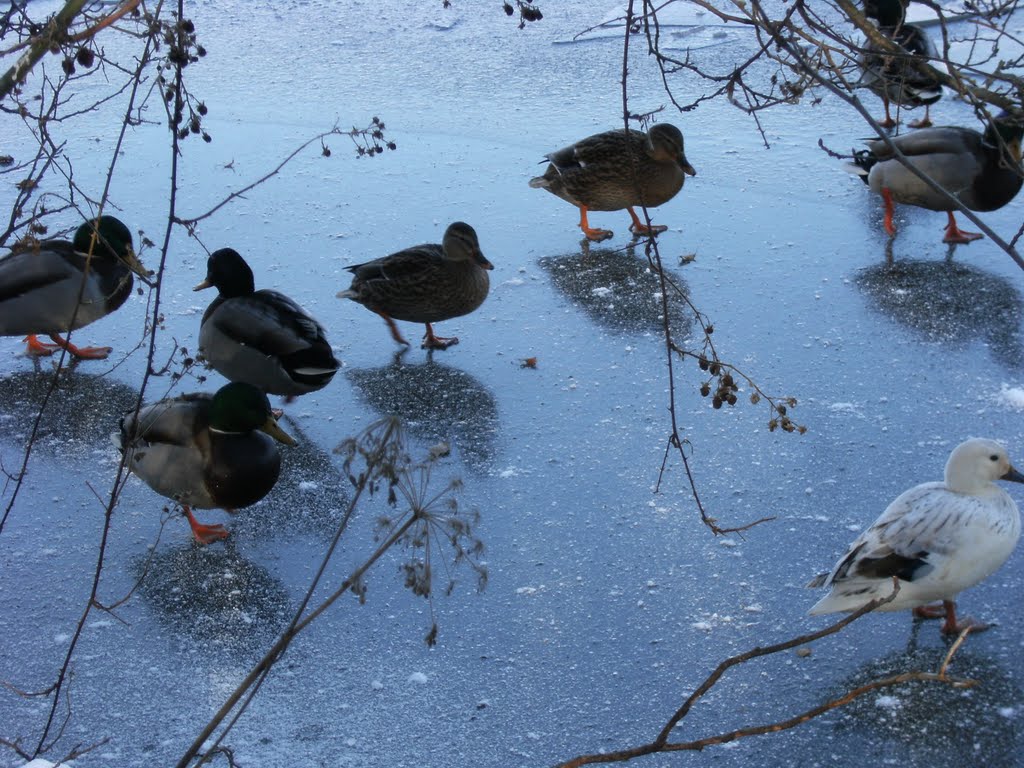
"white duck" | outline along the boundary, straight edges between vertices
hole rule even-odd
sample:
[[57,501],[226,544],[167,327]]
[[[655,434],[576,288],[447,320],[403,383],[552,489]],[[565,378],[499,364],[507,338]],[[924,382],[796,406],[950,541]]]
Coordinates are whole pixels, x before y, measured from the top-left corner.
[[[967,617],[957,621],[954,599],[963,590],[984,580],[1006,561],[1018,540],[1021,526],[1018,507],[1010,496],[992,482],[998,479],[1024,483],[1024,475],[1012,467],[1004,447],[992,440],[976,438],[961,443],[952,451],[945,468],[945,481],[923,483],[903,492],[855,542],[829,573],[816,576],[808,587],[831,587],[831,591],[808,611],[812,615],[856,610],[871,600],[888,596],[892,591],[892,577],[898,577],[900,589],[896,597],[878,610],[889,611],[913,608],[915,616],[923,618],[946,618],[941,631],[952,635],[969,626],[979,631],[988,627]],[[938,599],[942,605],[927,605]]]

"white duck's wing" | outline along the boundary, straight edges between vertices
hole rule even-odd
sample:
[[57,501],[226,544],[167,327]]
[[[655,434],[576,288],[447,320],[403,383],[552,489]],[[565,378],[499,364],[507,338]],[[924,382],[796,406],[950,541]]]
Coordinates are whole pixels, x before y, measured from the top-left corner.
[[[807,586],[832,588],[832,592],[810,609],[812,614],[851,610],[869,601],[892,593],[892,577],[909,584],[928,579],[955,550],[957,533],[956,508],[949,502],[957,497],[941,481],[918,485],[896,498],[877,520],[853,543],[848,551],[836,564],[830,573],[817,576]],[[891,608],[903,607],[909,598],[905,595],[893,601]]]

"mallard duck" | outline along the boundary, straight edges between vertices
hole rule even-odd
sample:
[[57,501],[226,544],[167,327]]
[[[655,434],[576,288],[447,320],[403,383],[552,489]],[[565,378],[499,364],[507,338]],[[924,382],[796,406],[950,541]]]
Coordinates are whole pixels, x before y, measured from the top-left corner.
[[206,279],[194,287],[195,292],[215,285],[219,293],[206,310],[201,322],[199,348],[211,367],[231,381],[245,381],[268,393],[293,397],[321,389],[331,381],[340,364],[334,356],[322,326],[290,298],[274,290],[255,290],[253,272],[242,256],[231,248],[216,250],[209,258]]
[[336,294],[340,298],[348,298],[361,304],[385,318],[394,341],[408,346],[395,323],[394,319],[426,324],[426,331],[421,347],[429,349],[445,349],[459,342],[457,337],[446,338],[435,336],[431,324],[471,313],[481,305],[489,292],[489,279],[486,272],[494,267],[481,252],[476,232],[469,224],[454,221],[446,230],[441,244],[425,244],[412,247],[366,263],[347,267],[354,275],[350,288]]
[[[972,129],[948,126],[927,128],[891,138],[896,147],[919,169],[960,200],[968,209],[981,212],[999,209],[1016,196],[1022,186],[1021,145],[1024,128],[1004,113],[987,126],[984,134]],[[883,139],[867,142],[868,150],[855,153],[855,171],[864,177],[871,189],[882,196],[885,208],[884,227],[891,236],[897,232],[893,223],[894,203],[898,202],[949,213],[944,243],[967,243],[982,238],[981,234],[958,229],[953,211],[957,208],[948,198],[932,189],[899,161]]]
[[923,119],[909,123],[910,128],[923,128],[932,126],[929,114],[930,106],[942,97],[941,81],[915,68],[912,57],[936,61],[938,55],[933,42],[923,29],[905,21],[906,7],[901,0],[869,0],[864,4],[865,15],[878,21],[879,30],[906,52],[903,56],[886,53],[869,44],[860,62],[863,72],[860,84],[868,88],[882,99],[886,115],[879,125],[890,129],[896,125],[889,108],[890,101],[908,109],[925,106],[925,113]]
[[529,180],[530,187],[545,189],[580,209],[580,227],[587,239],[597,242],[613,237],[613,231],[590,228],[587,215],[589,210],[613,211],[627,209],[633,221],[629,231],[637,235],[655,235],[666,230],[667,226],[643,224],[634,210],[635,206],[657,207],[673,198],[683,186],[686,175],[696,176],[696,171],[685,157],[683,134],[672,124],[659,123],[652,126],[648,133],[632,130],[627,135],[621,130],[608,131],[588,137],[546,156],[549,165],[544,174]]
[[[47,240],[26,248],[19,248],[0,260],[0,335],[25,336],[29,355],[51,355],[56,349],[63,349],[76,358],[105,359],[111,351],[110,347],[77,347],[58,335],[81,328],[115,311],[126,301],[133,287],[132,271],[144,278],[149,276],[134,254],[131,233],[121,221],[111,216],[101,216],[96,223],[97,238],[93,249],[94,221],[88,221],[77,228],[72,242],[61,240]],[[37,334],[48,334],[54,344],[45,344],[37,339]]]
[[[811,607],[810,614],[854,611],[872,600],[890,595],[893,589],[892,577],[898,577],[900,590],[893,600],[879,608],[882,612],[913,608],[917,617],[944,618],[943,633],[957,633],[967,626],[980,630],[986,626],[967,618],[957,620],[954,599],[961,591],[982,582],[1007,560],[1020,535],[1020,518],[1017,505],[1007,493],[992,482],[998,479],[1024,483],[1024,476],[1011,465],[1004,447],[993,440],[974,438],[955,447],[946,464],[944,482],[926,482],[903,492],[855,542],[829,573],[819,575],[809,583],[808,587],[831,587],[831,592]],[[933,600],[942,600],[941,605],[927,605]]]
[[121,421],[117,442],[131,470],[156,492],[181,504],[197,542],[204,544],[229,536],[223,525],[202,525],[193,515],[192,508],[219,508],[232,511],[252,505],[268,494],[278,479],[281,461],[275,440],[290,446],[296,443],[275,421],[266,395],[254,386],[243,382],[232,382],[220,388],[215,394],[201,393],[186,394],[162,400],[125,415]]

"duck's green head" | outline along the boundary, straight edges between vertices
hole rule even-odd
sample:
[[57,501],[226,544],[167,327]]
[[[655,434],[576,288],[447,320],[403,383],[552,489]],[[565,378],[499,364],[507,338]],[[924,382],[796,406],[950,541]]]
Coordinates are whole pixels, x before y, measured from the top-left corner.
[[222,387],[214,395],[211,402],[210,417],[211,429],[218,432],[233,434],[242,434],[258,430],[263,431],[278,441],[287,445],[295,445],[296,441],[279,426],[272,412],[267,395],[254,386],[244,382],[232,382]]
[[[92,253],[98,256],[121,260],[134,272],[143,278],[148,278],[149,273],[143,266],[134,253],[132,235],[127,226],[116,217],[104,215],[95,220],[90,220],[79,226],[74,235],[73,246],[77,252],[85,254]],[[97,235],[95,245],[93,246],[94,231]]]
[[494,266],[482,253],[475,230],[469,225],[463,222],[453,222],[445,231],[442,243],[444,252],[449,259],[460,261],[473,261],[484,269],[491,270]]
[[1005,144],[1009,155],[1015,163],[1020,164],[1022,157],[1022,138],[1024,138],[1024,125],[1019,118],[1004,111],[996,116],[986,130],[984,139],[989,143],[995,145]]
[[230,248],[223,248],[212,253],[208,259],[207,273],[206,278],[192,290],[197,291],[215,286],[223,297],[228,298],[250,295],[254,292],[254,277],[251,269],[242,256],[236,251]]

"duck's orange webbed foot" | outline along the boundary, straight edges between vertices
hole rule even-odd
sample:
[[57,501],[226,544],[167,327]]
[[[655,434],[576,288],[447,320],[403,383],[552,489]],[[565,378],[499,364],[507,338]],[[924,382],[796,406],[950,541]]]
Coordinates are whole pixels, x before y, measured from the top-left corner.
[[614,233],[612,231],[594,228],[590,228],[587,216],[587,208],[584,206],[580,206],[580,219],[579,226],[587,239],[593,242],[600,242],[612,238]]
[[944,618],[945,620],[940,630],[943,634],[952,635],[959,634],[966,629],[976,632],[983,631],[990,628],[990,624],[976,620],[970,617],[962,617],[958,620],[954,601],[943,601],[942,603],[915,607],[912,614],[917,618],[926,619],[935,619]]
[[921,128],[932,127],[933,123],[930,118],[930,106],[925,104],[925,111],[923,119],[913,121],[908,124],[908,127],[913,128]]
[[223,525],[219,524],[206,525],[199,523],[188,506],[183,505],[183,511],[187,518],[191,528],[193,536],[197,543],[205,545],[221,540],[227,539],[229,534]]
[[387,324],[392,337],[396,342],[405,346],[409,346],[409,342],[402,336],[395,321],[385,313],[378,310],[372,310],[383,318]]
[[47,344],[40,341],[34,333],[22,339],[26,344],[26,354],[30,356],[51,356],[56,350],[62,348],[55,344]]
[[627,209],[632,219],[632,224],[630,227],[630,232],[638,236],[655,236],[668,230],[668,226],[664,225],[652,225],[648,227],[638,216],[632,207]]
[[966,231],[959,229],[956,223],[955,218],[952,212],[948,212],[948,224],[945,230],[945,235],[942,242],[956,244],[967,244],[976,240],[983,239],[984,236],[980,233]]
[[460,342],[457,337],[439,337],[434,334],[430,323],[427,323],[423,342],[420,348],[427,349],[435,349],[444,350]]
[[78,347],[56,334],[48,334],[54,344],[41,343],[35,335],[30,335],[24,339],[27,344],[27,355],[49,356],[59,349],[65,349],[72,356],[79,359],[106,359],[112,351],[112,347]]

